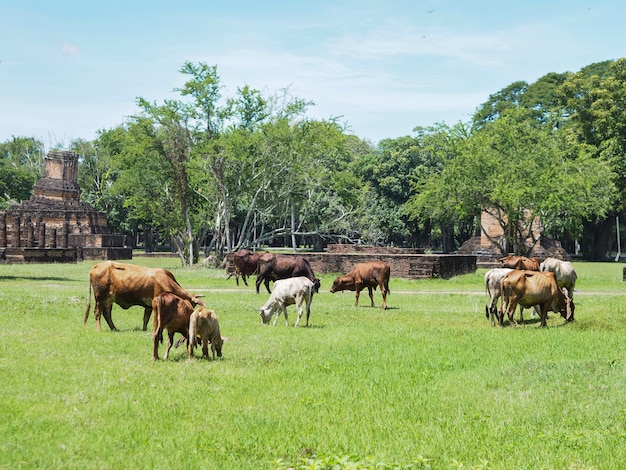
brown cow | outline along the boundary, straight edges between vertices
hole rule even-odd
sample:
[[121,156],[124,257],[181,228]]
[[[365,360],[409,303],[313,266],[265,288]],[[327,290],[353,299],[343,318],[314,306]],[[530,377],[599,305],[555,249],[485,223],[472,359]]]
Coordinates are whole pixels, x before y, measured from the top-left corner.
[[[244,284],[248,287],[247,276],[251,276],[257,272],[257,265],[259,254],[244,249],[236,252],[233,257],[235,268],[236,285],[239,285],[239,276],[243,279]],[[232,273],[228,277],[229,280],[232,275]]]
[[504,268],[508,268],[521,270],[540,271],[540,266],[539,259],[535,257],[536,258],[529,258],[521,256],[509,255],[507,257],[501,258],[499,260],[500,267]]
[[258,269],[256,283],[256,292],[259,293],[259,289],[262,282],[264,283],[267,290],[270,294],[269,282],[287,278],[303,276],[311,280],[314,285],[314,292],[318,293],[320,285],[320,279],[316,278],[308,260],[301,256],[297,256],[274,254],[265,252],[258,257]]
[[168,339],[164,359],[167,360],[173,343],[173,338],[175,333],[180,333],[187,341],[189,350],[189,328],[191,315],[194,310],[193,306],[188,300],[181,298],[174,294],[166,292],[158,295],[152,300],[151,305],[154,311],[153,324],[153,360],[158,360],[158,344],[163,341],[163,331],[167,329],[168,335]]
[[209,357],[208,352],[208,344],[211,343],[212,359],[215,359],[215,356],[222,357],[222,347],[224,339],[221,336],[218,320],[215,311],[202,307],[194,310],[191,314],[189,322],[189,331],[188,354],[190,360],[193,356],[193,352],[200,338],[202,346],[202,351],[203,357]]
[[541,312],[541,326],[546,326],[547,311],[559,312],[567,321],[572,321],[574,317],[574,303],[557,284],[554,273],[522,270],[514,270],[501,280],[503,303],[503,310],[500,316],[500,325],[503,326],[504,312],[508,315],[510,325],[514,327],[513,315],[518,304],[526,308],[539,305]]
[[143,328],[145,332],[152,310],[152,301],[155,297],[164,292],[171,292],[191,302],[195,305],[205,305],[194,295],[189,293],[181,287],[170,271],[159,268],[152,268],[110,261],[106,261],[91,267],[90,274],[89,299],[84,319],[85,325],[89,315],[91,304],[91,291],[93,290],[96,304],[94,310],[96,321],[97,331],[101,330],[100,318],[102,314],[111,330],[117,330],[112,320],[111,311],[114,302],[124,309],[134,306],[144,306]]
[[381,309],[387,309],[386,298],[387,294],[390,293],[389,287],[390,269],[389,265],[381,261],[373,261],[371,262],[359,263],[354,265],[350,272],[335,279],[330,291],[332,293],[345,290],[356,291],[356,297],[355,306],[358,306],[359,295],[361,290],[367,287],[371,301],[371,306],[374,307],[373,292],[373,288],[380,286],[383,299]]

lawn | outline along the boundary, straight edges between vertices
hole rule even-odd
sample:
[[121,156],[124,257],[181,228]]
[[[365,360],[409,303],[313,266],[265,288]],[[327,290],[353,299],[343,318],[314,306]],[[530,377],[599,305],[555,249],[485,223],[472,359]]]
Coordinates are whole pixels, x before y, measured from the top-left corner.
[[621,469],[626,461],[626,341],[626,284],[622,280],[623,263],[574,263],[578,274],[575,321],[569,324],[553,313],[544,329],[526,313],[527,323],[516,328],[493,328],[485,317],[484,270],[451,279],[403,280],[392,277],[387,311],[370,307],[367,294],[361,296],[361,305],[354,307],[354,293],[328,293],[334,275],[322,275],[322,289],[312,302],[311,326],[294,328],[295,310],[290,306],[289,328],[281,318],[275,327],[262,325],[257,309],[266,301],[268,293],[255,294],[254,285],[238,287],[221,269],[181,268],[177,258],[135,258],[132,263],[171,268],[179,282],[191,292],[204,295],[206,304],[217,311],[225,342],[222,360],[187,359],[185,348],[173,349],[169,361],[151,362],[152,334],[141,330],[143,308],[113,308],[113,318],[120,332],[96,331],[93,311],[83,327],[88,290],[88,271],[95,262],[61,265],[0,265],[0,468],[211,468],[220,469],[361,468]]

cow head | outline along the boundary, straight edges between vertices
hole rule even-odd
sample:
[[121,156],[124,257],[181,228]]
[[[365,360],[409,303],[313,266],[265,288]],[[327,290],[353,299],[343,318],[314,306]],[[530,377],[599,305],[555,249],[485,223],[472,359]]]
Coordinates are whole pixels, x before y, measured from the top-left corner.
[[339,277],[335,279],[332,286],[330,290],[331,293],[334,293],[338,291],[349,290],[355,290],[354,281],[353,277],[345,275]]
[[567,294],[567,289],[561,287],[560,292],[558,299],[559,312],[563,318],[567,321],[574,321],[574,302]]
[[566,289],[562,288],[561,290],[563,294],[565,302],[565,309],[561,311],[561,315],[569,322],[574,320],[574,314],[575,306],[573,300],[569,297]]
[[263,307],[259,308],[259,312],[262,319],[263,324],[268,324],[272,317],[274,313],[275,308],[275,304],[273,304],[268,307]]

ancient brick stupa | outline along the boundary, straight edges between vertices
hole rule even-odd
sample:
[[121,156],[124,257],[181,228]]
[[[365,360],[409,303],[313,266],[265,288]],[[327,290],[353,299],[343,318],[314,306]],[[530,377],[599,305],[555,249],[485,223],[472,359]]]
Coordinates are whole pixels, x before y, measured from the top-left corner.
[[34,185],[32,198],[13,206],[5,212],[0,212],[0,262],[71,262],[83,259],[132,259],[132,249],[124,247],[124,236],[111,233],[107,225],[106,216],[89,205],[80,201],[80,189],[77,182],[78,156],[73,152],[57,151],[48,153],[45,159],[45,176]]

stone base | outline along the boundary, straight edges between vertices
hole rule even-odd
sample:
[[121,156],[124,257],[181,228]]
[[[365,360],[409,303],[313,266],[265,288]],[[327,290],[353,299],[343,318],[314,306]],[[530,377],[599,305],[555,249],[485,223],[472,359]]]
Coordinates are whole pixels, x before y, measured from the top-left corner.
[[35,248],[8,248],[0,248],[0,264],[42,263],[75,263],[86,259],[93,260],[128,260],[132,259],[132,248],[47,248],[43,249]]

